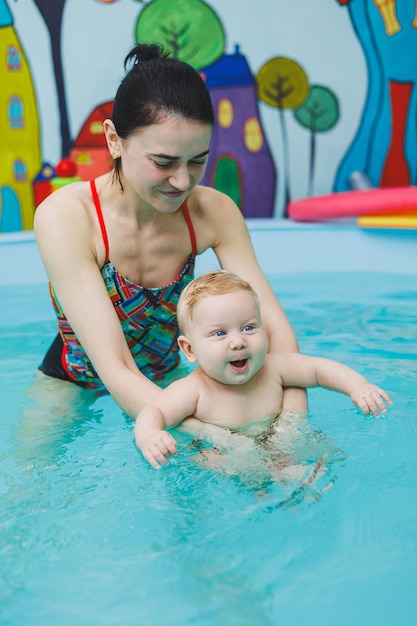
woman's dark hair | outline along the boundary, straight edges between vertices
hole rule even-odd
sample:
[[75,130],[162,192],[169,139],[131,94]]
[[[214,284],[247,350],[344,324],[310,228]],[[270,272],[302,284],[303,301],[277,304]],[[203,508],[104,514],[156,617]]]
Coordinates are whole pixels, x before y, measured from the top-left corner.
[[[209,92],[204,81],[196,70],[186,63],[172,57],[158,44],[138,44],[127,55],[124,62],[125,69],[131,66],[119,87],[115,97],[112,115],[112,119],[119,137],[126,139],[139,129],[157,123],[172,114],[194,121],[214,126],[215,121],[213,108]],[[115,162],[114,176],[121,184],[120,177],[121,162],[119,157]]]

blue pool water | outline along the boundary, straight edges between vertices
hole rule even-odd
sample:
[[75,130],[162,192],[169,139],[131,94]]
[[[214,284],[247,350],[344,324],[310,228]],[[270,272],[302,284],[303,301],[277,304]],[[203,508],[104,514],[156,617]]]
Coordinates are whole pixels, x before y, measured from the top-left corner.
[[[180,456],[160,472],[148,467],[134,446],[132,424],[107,396],[93,402],[89,392],[76,393],[71,385],[64,385],[58,394],[55,383],[41,382],[35,370],[56,331],[45,285],[22,288],[0,287],[2,306],[0,317],[0,381],[2,390],[0,432],[0,622],[2,626],[162,625],[325,626],[416,626],[415,582],[417,578],[417,493],[416,468],[417,433],[417,285],[413,276],[354,273],[273,275],[270,279],[297,333],[302,351],[343,360],[389,391],[394,402],[386,419],[367,418],[354,408],[347,397],[319,389],[309,391],[310,415],[307,422],[290,417],[277,452],[288,452],[297,470],[278,482],[267,479],[268,449],[260,458],[216,458],[217,466],[202,466],[201,449],[191,446],[188,436],[178,433]],[[320,458],[324,462],[316,475],[312,472]]]

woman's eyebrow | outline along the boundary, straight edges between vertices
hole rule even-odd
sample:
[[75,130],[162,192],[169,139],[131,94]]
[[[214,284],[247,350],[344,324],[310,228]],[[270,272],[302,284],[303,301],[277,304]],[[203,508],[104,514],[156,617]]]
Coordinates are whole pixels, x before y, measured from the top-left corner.
[[[161,153],[157,153],[152,156],[159,158],[174,161],[174,160],[178,160],[182,157],[177,156],[173,156]],[[206,151],[192,157],[194,159],[202,158],[203,157],[209,154],[210,150],[206,150]]]

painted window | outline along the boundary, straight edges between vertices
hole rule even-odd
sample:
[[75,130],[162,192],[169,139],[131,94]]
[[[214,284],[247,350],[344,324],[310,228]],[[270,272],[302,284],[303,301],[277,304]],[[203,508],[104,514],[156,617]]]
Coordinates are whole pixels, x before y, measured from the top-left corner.
[[11,128],[18,129],[24,127],[24,122],[23,103],[19,95],[14,95],[9,98],[8,110],[9,124]]
[[27,167],[25,162],[21,159],[15,159],[15,160],[13,164],[13,175],[16,182],[26,182],[28,177],[27,176]]
[[7,67],[10,72],[16,72],[21,71],[22,67],[22,61],[20,52],[17,47],[13,45],[9,45],[7,49]]
[[88,165],[93,163],[93,159],[90,153],[86,152],[80,152],[75,156],[75,160],[77,164],[84,165]]
[[214,172],[213,181],[214,187],[232,198],[240,209],[242,200],[241,193],[242,193],[240,179],[240,173],[238,164],[233,157],[222,157],[217,163]]
[[255,153],[260,151],[263,145],[263,135],[262,130],[258,121],[256,118],[251,117],[246,120],[244,127],[244,142],[248,150]]
[[103,134],[104,132],[103,125],[101,121],[93,121],[90,125],[90,133],[93,134]]
[[232,125],[234,116],[234,111],[232,102],[228,98],[224,98],[219,101],[218,108],[218,119],[219,123],[222,128],[228,128]]

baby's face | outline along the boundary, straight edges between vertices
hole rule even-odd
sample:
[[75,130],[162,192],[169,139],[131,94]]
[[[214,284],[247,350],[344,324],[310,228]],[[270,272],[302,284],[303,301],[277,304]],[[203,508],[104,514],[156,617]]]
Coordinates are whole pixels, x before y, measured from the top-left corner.
[[190,341],[194,354],[202,369],[212,378],[224,384],[240,385],[246,383],[263,365],[267,351],[267,342],[257,302],[251,293],[244,290],[240,290],[227,294],[203,297],[193,310],[193,318],[187,334]]

